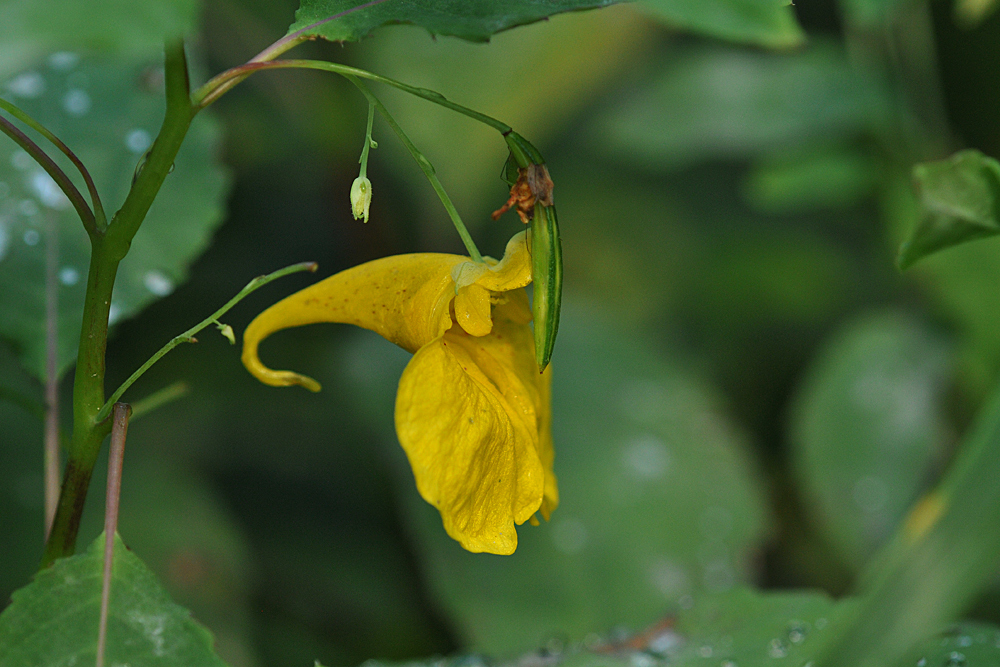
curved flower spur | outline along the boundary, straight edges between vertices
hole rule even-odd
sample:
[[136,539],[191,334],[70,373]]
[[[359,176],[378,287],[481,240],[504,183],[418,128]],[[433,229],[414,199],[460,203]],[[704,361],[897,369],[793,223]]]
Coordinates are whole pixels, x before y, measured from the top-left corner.
[[315,380],[293,372],[268,369],[258,358],[258,345],[264,338],[281,329],[321,322],[353,324],[371,330],[414,354],[400,379],[395,408],[395,423],[399,441],[408,456],[420,495],[440,511],[446,531],[468,551],[510,555],[517,547],[516,525],[529,521],[537,525],[536,512],[547,519],[558,503],[557,483],[552,468],[554,456],[551,437],[550,370],[538,373],[527,293],[523,288],[531,282],[531,258],[524,231],[511,238],[501,261],[474,262],[457,254],[421,253],[386,257],[348,269],[287,297],[258,315],[244,333],[243,364],[262,382],[276,386],[301,385],[314,392],[321,388]]

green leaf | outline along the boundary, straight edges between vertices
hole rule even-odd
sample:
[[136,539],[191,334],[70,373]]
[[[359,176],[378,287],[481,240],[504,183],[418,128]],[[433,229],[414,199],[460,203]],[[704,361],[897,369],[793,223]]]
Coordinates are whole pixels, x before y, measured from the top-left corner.
[[859,569],[878,546],[884,543],[922,490],[941,454],[948,435],[940,397],[949,378],[950,362],[947,347],[922,324],[898,312],[883,312],[854,320],[829,340],[808,372],[791,408],[791,437],[793,466],[811,519],[847,564]]
[[641,4],[655,16],[679,28],[737,42],[744,42],[774,48],[785,48],[800,45],[805,41],[805,35],[797,21],[789,0],[645,0]]
[[[399,663],[367,662],[368,667],[508,667],[530,664],[542,664],[552,667],[774,667],[777,663],[795,666],[817,664],[812,660],[824,643],[832,639],[857,607],[857,600],[847,598],[835,602],[824,594],[811,591],[761,592],[745,588],[737,588],[729,592],[702,597],[690,607],[662,620],[644,632],[625,638],[620,635],[609,640],[596,635],[588,639],[586,648],[575,642],[566,645],[560,640],[551,640],[533,652],[496,661],[477,655],[465,655]],[[994,665],[1000,656],[1000,629],[984,623],[964,623],[921,643],[911,664],[940,667]]]
[[633,165],[656,168],[674,167],[694,161],[737,158],[821,141],[830,143],[876,131],[888,122],[889,103],[885,91],[863,73],[852,68],[838,48],[821,43],[801,53],[785,55],[724,48],[696,48],[679,50],[658,69],[654,79],[631,98],[617,102],[596,118],[589,134],[590,141],[601,150]]
[[964,613],[979,594],[994,581],[1000,561],[1000,486],[995,482],[1000,475],[1000,391],[996,391],[981,411],[940,484],[914,507],[891,541],[873,560],[859,587],[864,596],[836,640],[826,647],[824,664],[833,667],[871,667],[895,664],[918,647],[921,640]]
[[920,259],[938,251],[969,241],[1000,234],[1000,163],[974,150],[964,150],[942,161],[918,164],[912,169],[922,211],[921,220],[900,248],[897,264],[904,270]]
[[495,33],[517,26],[532,23],[563,12],[604,7],[621,0],[414,0],[381,2],[367,8],[356,0],[302,0],[289,33],[304,30],[304,35],[317,36],[333,41],[359,41],[378,27],[388,24],[405,23],[423,27],[433,34],[459,37],[470,41],[485,42]]
[[[679,608],[702,591],[724,590],[755,577],[755,555],[767,534],[769,519],[762,492],[743,449],[745,443],[719,407],[717,396],[699,381],[652,351],[650,341],[638,331],[617,331],[590,314],[565,308],[558,356],[553,369],[553,429],[561,503],[548,524],[518,527],[518,551],[511,557],[467,553],[444,533],[439,513],[417,496],[409,469],[400,472],[401,491],[430,585],[467,645],[498,654],[540,643],[555,633],[574,639],[617,625],[644,627],[665,611]],[[368,366],[367,371],[383,378],[377,386],[390,397],[400,369],[382,371]],[[380,397],[381,408],[372,415],[387,430],[392,428],[392,401]],[[382,357],[366,346],[350,356],[368,360]],[[404,466],[406,461],[395,446],[394,459]]]
[[[86,553],[57,561],[53,566],[38,573],[30,585],[14,593],[12,603],[0,616],[0,667],[68,664],[93,664],[96,652],[103,569],[104,534],[88,547]],[[160,665],[164,667],[221,666],[225,664],[213,653],[211,634],[191,618],[188,611],[172,602],[148,569],[116,536],[107,637],[106,664]]]
[[[89,167],[109,215],[124,201],[137,166],[162,123],[164,105],[158,60],[109,61],[85,59],[63,51],[0,83],[2,93],[61,138]],[[49,177],[23,151],[5,138],[0,143],[0,312],[0,335],[13,343],[26,367],[40,379],[45,375],[46,249],[50,221],[56,225],[58,250],[58,368],[60,375],[76,358],[91,245],[81,223]],[[197,118],[175,164],[119,270],[111,310],[112,325],[171,292],[185,278],[189,264],[207,247],[212,233],[222,219],[228,177],[215,160],[219,131],[210,117]],[[77,176],[78,187],[86,192]]]
[[6,49],[26,46],[34,51],[53,49],[82,49],[104,51],[114,51],[155,55],[161,53],[165,38],[184,35],[192,30],[197,22],[200,3],[196,0],[150,0],[137,3],[130,0],[104,0],[92,3],[75,0],[34,0],[28,3],[17,0],[0,0],[0,41]]

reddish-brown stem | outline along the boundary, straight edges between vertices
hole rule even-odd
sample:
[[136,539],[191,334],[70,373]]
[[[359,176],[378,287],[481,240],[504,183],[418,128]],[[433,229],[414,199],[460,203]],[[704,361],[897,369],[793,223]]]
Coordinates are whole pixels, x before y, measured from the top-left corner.
[[60,490],[60,436],[58,394],[58,281],[57,277],[59,250],[58,224],[54,216],[49,215],[46,251],[46,371],[45,394],[44,463],[44,484],[45,536],[47,540],[54,519]]
[[115,538],[117,530],[124,450],[131,408],[128,404],[118,402],[114,405],[112,428],[110,442],[105,517],[105,545],[101,603],[96,662],[96,667],[103,667],[105,654],[108,615],[110,602],[111,582]]

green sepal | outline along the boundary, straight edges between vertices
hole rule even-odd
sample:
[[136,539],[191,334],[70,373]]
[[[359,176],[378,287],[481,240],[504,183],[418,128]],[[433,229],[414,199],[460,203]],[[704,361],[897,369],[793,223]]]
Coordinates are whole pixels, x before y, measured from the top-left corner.
[[512,153],[509,153],[504,165],[501,177],[504,182],[512,189],[517,182],[519,174],[518,171],[519,166],[516,159]]
[[534,336],[536,356],[539,372],[543,372],[551,359],[559,323],[563,274],[561,247],[555,205],[546,206],[536,202],[530,230],[532,259]]

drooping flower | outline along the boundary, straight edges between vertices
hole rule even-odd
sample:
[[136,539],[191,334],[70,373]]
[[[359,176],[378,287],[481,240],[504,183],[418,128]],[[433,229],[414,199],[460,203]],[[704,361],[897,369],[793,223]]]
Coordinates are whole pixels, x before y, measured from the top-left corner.
[[362,219],[367,224],[369,217],[369,210],[372,197],[371,182],[365,176],[359,176],[352,184],[350,195],[353,215],[355,219]]
[[468,551],[513,554],[517,544],[515,526],[527,521],[537,524],[536,512],[547,519],[558,503],[550,427],[550,370],[540,374],[535,361],[530,309],[524,288],[531,280],[531,261],[523,232],[510,239],[502,261],[475,262],[458,255],[426,253],[386,257],[340,272],[275,304],[256,317],[244,334],[243,364],[261,381],[274,386],[300,385],[317,392],[317,381],[290,371],[273,371],[259,362],[258,343],[277,330],[319,322],[348,323],[370,329],[414,354],[400,379],[395,408],[395,424],[400,443],[408,456],[420,495],[440,511],[446,531]]

